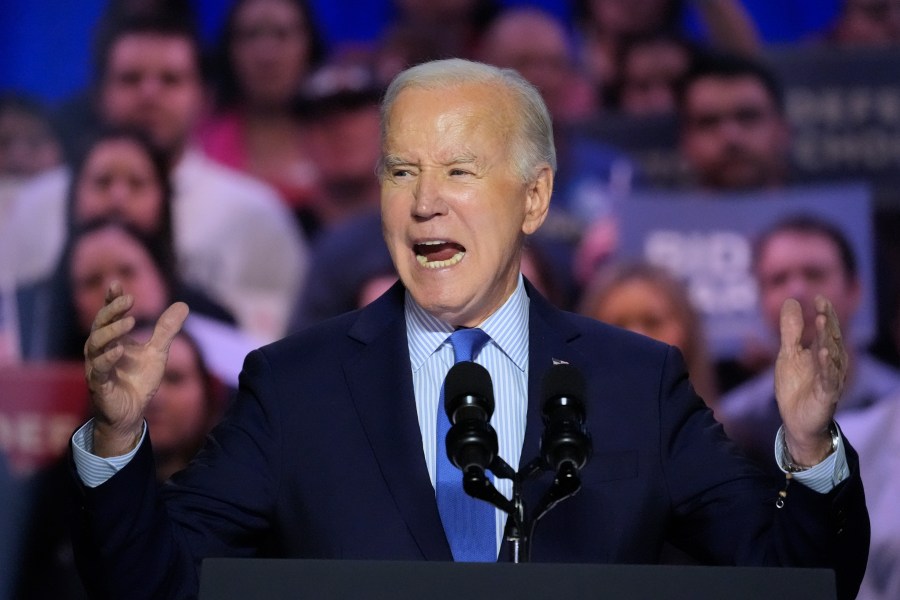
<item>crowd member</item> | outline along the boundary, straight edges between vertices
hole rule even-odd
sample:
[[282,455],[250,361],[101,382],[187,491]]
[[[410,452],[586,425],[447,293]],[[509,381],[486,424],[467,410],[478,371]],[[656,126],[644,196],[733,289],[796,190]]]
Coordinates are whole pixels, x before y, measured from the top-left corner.
[[594,91],[576,64],[573,45],[563,23],[547,12],[536,8],[521,7],[507,9],[498,14],[488,27],[482,36],[477,54],[479,60],[503,68],[514,68],[539,89],[547,104],[555,123],[570,123],[580,121],[593,116],[598,107]]
[[26,179],[57,166],[62,163],[62,149],[57,135],[51,123],[49,115],[44,107],[34,99],[20,94],[6,93],[0,95],[0,229],[16,193]]
[[669,34],[684,37],[679,27],[684,6],[690,4],[697,10],[708,31],[708,43],[710,47],[745,55],[753,55],[759,50],[759,43],[755,25],[739,0],[723,0],[714,2],[682,0],[580,0],[576,3],[575,16],[581,37],[580,47],[581,61],[595,85],[604,97],[607,91],[614,89],[621,77],[620,56],[623,48],[631,39],[648,35]]
[[614,90],[614,106],[620,113],[636,117],[643,117],[675,114],[677,107],[676,97],[678,86],[690,67],[695,50],[693,46],[677,36],[666,34],[656,34],[633,39],[624,45],[620,58],[621,75]]
[[437,59],[449,57],[474,58],[485,30],[501,10],[501,3],[495,0],[391,0],[396,13],[379,36],[375,44],[374,69],[381,85],[385,86],[400,72],[410,66]]
[[235,0],[227,17],[217,58],[219,74],[215,92],[216,110],[199,126],[198,139],[204,151],[212,158],[230,167],[247,172],[269,183],[279,191],[283,200],[295,211],[305,207],[316,192],[316,169],[311,160],[313,153],[307,145],[305,121],[294,111],[292,101],[305,80],[322,58],[324,49],[309,3],[305,0]]
[[826,36],[828,41],[840,47],[888,47],[900,44],[900,4],[895,0],[843,0],[837,19]]
[[[202,294],[181,283],[160,244],[124,222],[102,218],[87,223],[76,229],[68,242],[55,276],[48,312],[53,318],[47,326],[46,358],[58,360],[76,360],[83,355],[83,339],[90,332],[93,315],[103,306],[105,291],[111,281],[120,281],[125,288],[140,298],[133,307],[133,317],[140,319],[156,319],[171,301],[180,300],[204,302]],[[215,373],[228,386],[235,388],[244,355],[259,344],[226,323],[195,312],[185,327],[199,340]]]
[[[159,388],[148,405],[145,413],[148,429],[153,432],[153,450],[156,467],[156,478],[161,483],[166,481],[175,473],[186,467],[202,446],[207,434],[219,422],[226,407],[227,398],[226,389],[210,370],[198,341],[183,329],[173,340],[169,350],[166,365]],[[140,342],[147,342],[152,334],[152,322],[146,321],[135,327],[135,339]]]
[[[75,159],[72,168],[72,183],[67,196],[66,217],[68,236],[85,224],[95,220],[112,219],[127,223],[146,237],[163,264],[176,268],[177,260],[173,237],[171,210],[171,191],[164,154],[156,149],[143,134],[133,129],[121,128],[104,128],[93,135],[93,141],[86,144],[84,153]],[[49,332],[55,326],[54,299],[56,293],[54,277],[50,277],[22,286],[17,291],[17,307],[21,353],[26,360],[42,360],[49,356]],[[233,315],[197,289],[190,295],[196,312],[231,324],[235,323]]]
[[[17,318],[16,283],[18,267],[14,241],[6,233],[14,202],[22,187],[29,179],[60,164],[62,157],[61,145],[44,107],[35,100],[23,95],[3,92],[0,96],[0,365],[16,363],[22,359],[21,326]],[[0,588],[0,598],[6,596]]]
[[371,176],[379,155],[379,118],[378,101],[383,90],[370,66],[364,61],[331,62],[312,75],[303,90],[297,108],[304,113],[309,122],[308,137],[314,163],[319,179],[318,192],[308,206],[306,225],[310,237],[324,230],[331,229],[343,221],[378,206],[379,190],[377,179]]
[[[165,253],[174,253],[171,197],[172,189],[169,181],[165,154],[157,149],[140,130],[129,128],[107,127],[94,132],[84,151],[72,164],[72,181],[67,198],[67,224],[71,230],[91,220],[108,217],[128,223],[145,234],[156,237],[165,248]],[[166,259],[173,263],[176,259],[174,255]]]
[[[196,594],[200,561],[205,555],[495,561],[503,545],[506,514],[463,494],[460,473],[442,459],[440,387],[451,362],[474,358],[493,373],[499,453],[510,465],[525,464],[537,450],[541,427],[536,392],[552,364],[566,361],[585,375],[587,415],[594,438],[594,459],[581,470],[582,491],[541,521],[547,527],[530,543],[533,561],[654,563],[666,538],[707,564],[823,566],[835,569],[840,598],[852,598],[862,577],[868,542],[868,522],[855,453],[831,422],[846,364],[836,318],[828,300],[819,297],[813,346],[802,348],[803,321],[796,301],[785,302],[779,395],[785,423],[777,442],[794,482],[776,506],[782,482],[770,480],[740,456],[689,384],[678,349],[553,307],[519,274],[523,240],[539,228],[549,208],[555,162],[551,118],[536,89],[516,73],[458,59],[422,64],[404,72],[388,87],[383,104],[381,179],[383,234],[401,281],[366,308],[332,319],[248,355],[237,400],[194,464],[158,491],[142,413],[164,370],[166,350],[189,310],[175,303],[162,315],[147,345],[126,343],[133,322],[125,315],[138,299],[113,283],[85,346],[85,366],[96,417],[73,436],[79,550],[87,584],[115,595],[173,597]],[[479,336],[481,349],[466,350],[463,336]],[[550,485],[556,473],[547,471],[533,485]],[[509,480],[496,479],[501,494],[510,494]],[[536,487],[524,497],[529,503],[542,493]]]
[[733,55],[706,54],[697,57],[684,78],[678,94],[678,116],[680,123],[679,150],[695,183],[702,188],[712,190],[748,190],[780,187],[786,183],[789,175],[790,130],[784,112],[782,87],[773,74],[759,62]]
[[25,177],[32,176],[59,165],[62,160],[61,147],[47,111],[38,101],[24,95],[7,92],[0,95],[0,177]]
[[311,267],[308,284],[301,294],[291,320],[290,332],[296,332],[322,321],[360,307],[365,288],[374,280],[392,276],[396,281],[396,274],[382,236],[380,214],[376,208],[350,218],[323,232],[314,242],[311,251]]
[[[160,17],[139,17],[122,21],[105,39],[107,46],[96,74],[98,111],[107,124],[135,127],[145,132],[153,143],[165,153],[173,190],[172,206],[175,240],[181,277],[227,308],[245,331],[266,341],[283,333],[291,305],[306,272],[306,244],[295,222],[272,188],[252,178],[214,162],[190,143],[190,136],[203,107],[199,44],[194,31],[183,23]],[[65,239],[65,199],[71,176],[65,168],[38,177],[17,197],[6,232],[15,252],[19,282],[35,281],[51,273]]]
[[[783,110],[782,90],[776,78],[760,62],[734,55],[715,53],[695,54],[690,67],[676,88],[676,104],[679,123],[679,151],[687,173],[685,185],[700,192],[735,192],[779,188],[788,182],[790,170],[790,132]],[[576,280],[582,282],[616,251],[618,230],[614,220],[606,219],[591,224],[580,240],[573,259]],[[726,378],[740,378],[746,368],[740,364],[721,370],[737,373]]]
[[[90,51],[91,57],[91,64],[96,72],[103,70],[106,59],[107,48],[110,39],[116,37],[122,22],[142,18],[154,18],[158,15],[165,15],[167,19],[183,23],[189,27],[197,27],[198,15],[194,8],[192,0],[107,0],[104,4],[102,12],[94,24]],[[65,99],[53,110],[53,117],[61,136],[67,162],[74,160],[84,152],[84,143],[95,131],[103,126],[106,119],[101,113],[97,101],[98,90],[95,79],[86,87]]]
[[718,395],[714,373],[708,352],[702,322],[683,284],[664,268],[646,263],[613,263],[599,270],[587,287],[581,301],[579,313],[642,334],[676,347],[682,352],[692,384],[697,392],[707,405],[715,409]]
[[[849,242],[837,226],[812,216],[798,215],[778,222],[760,236],[754,250],[754,274],[758,284],[761,311],[766,324],[775,332],[779,327],[779,307],[786,298],[795,298],[800,302],[807,331],[813,326],[816,315],[814,299],[819,293],[831,299],[837,317],[844,326],[844,334],[849,337],[848,326],[860,303],[862,291],[855,255]],[[720,403],[719,415],[729,433],[748,454],[770,470],[775,468],[771,453],[771,434],[779,427],[779,416],[772,385],[776,375],[775,367],[771,367],[723,396]],[[848,344],[848,377],[837,412],[839,416],[874,404],[900,386],[900,372],[878,361],[861,349]],[[808,333],[803,343],[810,343]]]
[[866,480],[866,502],[872,525],[872,536],[868,562],[857,600],[890,600],[900,596],[900,521],[896,508],[896,499],[900,493],[900,410],[900,393],[896,392],[873,405],[853,411],[846,411],[839,416],[841,428],[852,438],[859,453],[861,474]]

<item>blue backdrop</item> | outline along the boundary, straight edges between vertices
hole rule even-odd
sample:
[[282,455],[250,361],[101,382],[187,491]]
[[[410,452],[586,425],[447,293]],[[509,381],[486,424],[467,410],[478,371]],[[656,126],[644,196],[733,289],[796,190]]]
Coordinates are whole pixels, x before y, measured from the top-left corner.
[[[32,94],[49,101],[59,100],[82,88],[90,77],[89,50],[92,29],[107,0],[0,0],[0,90],[14,89]],[[821,30],[832,19],[841,0],[743,0],[757,23],[764,39],[770,42],[790,41],[802,38],[810,32]],[[329,42],[366,41],[374,39],[391,16],[391,0],[313,0],[318,19]],[[200,13],[204,37],[208,42],[214,39],[230,0],[199,0],[194,3]],[[571,0],[500,0],[503,5],[538,5],[564,18],[570,14]],[[696,20],[689,16],[687,28],[701,36]]]

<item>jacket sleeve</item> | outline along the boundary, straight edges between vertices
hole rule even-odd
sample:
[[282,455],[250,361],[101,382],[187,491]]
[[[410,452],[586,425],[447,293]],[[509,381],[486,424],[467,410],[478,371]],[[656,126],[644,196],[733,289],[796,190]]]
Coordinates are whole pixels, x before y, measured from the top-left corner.
[[761,472],[743,456],[689,385],[685,367],[678,351],[671,348],[661,377],[659,400],[662,463],[675,516],[672,541],[705,562],[729,565],[815,567],[832,568],[835,572],[839,598],[854,598],[864,574],[869,545],[870,529],[857,453],[845,438],[845,444],[850,476],[828,493],[821,494],[786,478],[774,478]]
[[278,419],[275,403],[260,400],[268,395],[268,364],[260,351],[254,351],[246,360],[240,393],[229,414],[211,435],[204,449],[185,470],[163,485],[157,484],[151,444],[146,438],[132,462],[96,489],[83,486],[72,464],[74,493],[73,538],[77,565],[92,598],[193,598],[198,594],[200,563],[207,556],[247,557],[257,555],[270,532],[270,509],[277,484],[279,436]]

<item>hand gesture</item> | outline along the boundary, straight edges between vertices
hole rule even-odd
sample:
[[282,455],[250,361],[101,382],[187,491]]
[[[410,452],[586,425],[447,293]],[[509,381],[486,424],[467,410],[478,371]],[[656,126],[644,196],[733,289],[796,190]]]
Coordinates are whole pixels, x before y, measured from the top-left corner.
[[816,316],[815,320],[816,334],[810,348],[804,348],[801,343],[803,328],[802,310],[797,300],[789,299],[783,304],[780,317],[781,347],[776,361],[775,380],[776,397],[784,426],[786,444],[794,463],[800,466],[812,466],[822,461],[831,452],[831,437],[829,429],[846,376],[848,361],[838,321],[830,302],[820,295],[815,298]]
[[161,315],[155,326],[151,339],[141,345],[128,336],[135,324],[134,318],[125,314],[133,306],[133,297],[123,293],[120,282],[113,282],[107,292],[104,307],[98,312],[84,347],[86,379],[89,387],[94,414],[93,453],[104,457],[122,455],[134,448],[142,433],[144,410],[161,383],[170,345],[188,315],[188,305],[179,302],[172,305]]

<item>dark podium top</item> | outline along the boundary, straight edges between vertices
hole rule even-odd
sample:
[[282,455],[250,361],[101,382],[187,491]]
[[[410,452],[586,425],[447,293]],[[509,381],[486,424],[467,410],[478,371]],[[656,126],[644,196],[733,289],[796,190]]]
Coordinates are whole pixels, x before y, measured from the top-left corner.
[[278,559],[206,559],[202,566],[200,600],[315,598],[319,600],[391,600],[427,598],[431,600],[488,600],[542,598],[567,598],[617,600],[695,600],[718,598],[749,600],[794,597],[834,600],[836,596],[834,574],[829,569],[623,565],[472,563]]

